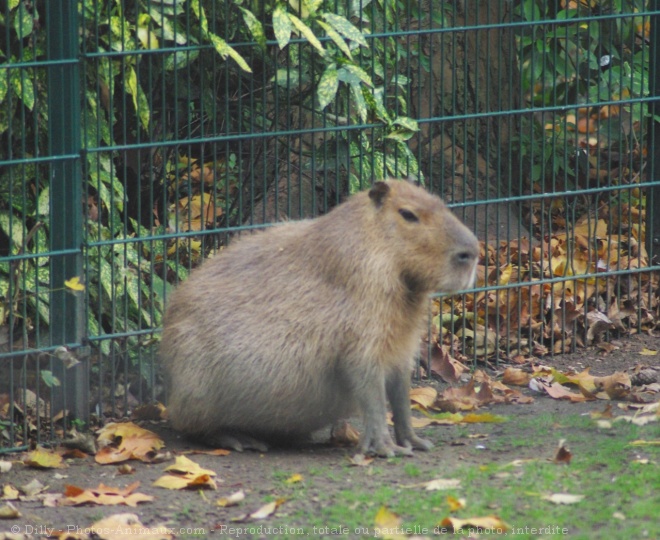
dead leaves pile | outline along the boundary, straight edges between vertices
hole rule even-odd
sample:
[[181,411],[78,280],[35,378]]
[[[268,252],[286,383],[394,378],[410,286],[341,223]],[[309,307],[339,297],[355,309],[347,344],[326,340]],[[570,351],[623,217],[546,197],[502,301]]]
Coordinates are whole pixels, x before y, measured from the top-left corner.
[[[459,299],[436,301],[433,308],[432,338],[434,342],[465,350],[466,355],[482,358],[499,354],[500,358],[533,357],[570,352],[575,347],[595,345],[608,352],[618,347],[609,342],[608,336],[637,332],[638,327],[649,333],[657,326],[660,309],[660,298],[656,293],[660,286],[659,273],[642,271],[650,265],[644,244],[645,230],[644,213],[628,203],[615,207],[602,207],[597,216],[587,214],[572,224],[561,218],[562,212],[552,218],[555,231],[535,244],[524,238],[499,244],[482,243],[477,285],[493,289],[463,296]],[[559,208],[565,204],[563,200],[551,203]],[[625,273],[603,276],[607,271]]]
[[[124,487],[113,487],[101,483],[96,487],[83,487],[75,485],[65,485],[62,493],[49,492],[47,487],[34,480],[27,485],[16,487],[8,483],[3,486],[1,499],[4,505],[0,507],[0,519],[20,519],[22,515],[14,502],[40,502],[46,507],[87,506],[112,506],[121,505],[135,507],[142,503],[152,502],[156,497],[139,492],[140,482],[136,481]],[[154,433],[131,422],[109,424],[97,432],[96,444],[99,448],[94,459],[100,465],[121,464],[115,469],[118,476],[131,474],[136,471],[124,462],[134,460],[152,464],[172,460],[173,456],[168,452],[160,452],[165,443]],[[204,468],[184,455],[174,457],[174,463],[164,468],[164,474],[152,483],[153,487],[175,490],[217,490],[219,480],[215,471]],[[117,514],[92,524],[87,530],[97,532],[77,535],[76,540],[86,540],[93,537],[113,540],[113,534],[101,535],[98,530],[121,530],[129,537],[134,529],[143,538],[158,540],[168,540],[175,537],[166,526],[151,526],[145,529],[134,514]],[[53,450],[39,447],[25,454],[19,464],[36,469],[67,469],[66,459],[80,459],[89,457],[84,452],[62,446]],[[286,500],[281,498],[232,519],[238,523],[265,519],[274,513]],[[239,505],[246,499],[245,493],[240,490],[218,499],[215,506],[226,507]],[[70,532],[53,530],[48,531],[48,537],[67,539],[73,538]],[[229,451],[222,449],[189,452],[220,456],[229,455]],[[15,463],[0,460],[0,473],[8,473]],[[303,482],[302,475],[293,475],[285,482],[292,484]],[[55,473],[60,478],[66,477],[60,473]],[[144,530],[150,530],[150,535],[145,535]]]

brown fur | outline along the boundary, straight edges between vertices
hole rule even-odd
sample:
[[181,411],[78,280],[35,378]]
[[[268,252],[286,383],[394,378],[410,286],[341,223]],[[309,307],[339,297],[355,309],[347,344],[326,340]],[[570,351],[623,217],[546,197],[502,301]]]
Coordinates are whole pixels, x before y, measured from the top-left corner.
[[[166,315],[160,353],[169,379],[169,415],[174,428],[216,444],[264,449],[263,440],[282,440],[304,437],[353,413],[362,412],[365,427],[360,442],[360,450],[388,456],[409,452],[411,446],[428,450],[431,444],[413,434],[408,397],[410,371],[427,315],[429,294],[435,291],[451,292],[469,286],[473,281],[478,251],[477,238],[435,197],[403,180],[376,183],[370,191],[359,193],[321,218],[285,223],[236,241],[224,252],[204,264],[173,294]],[[394,414],[396,445],[386,426],[386,402],[388,398]]]

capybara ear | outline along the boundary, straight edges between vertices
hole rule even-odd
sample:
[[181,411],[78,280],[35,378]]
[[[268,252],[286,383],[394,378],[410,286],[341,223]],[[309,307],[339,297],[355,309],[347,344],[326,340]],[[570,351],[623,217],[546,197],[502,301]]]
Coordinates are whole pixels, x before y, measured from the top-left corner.
[[369,197],[373,202],[377,209],[378,208],[382,207],[384,201],[390,191],[389,185],[384,182],[380,181],[375,183],[369,192]]

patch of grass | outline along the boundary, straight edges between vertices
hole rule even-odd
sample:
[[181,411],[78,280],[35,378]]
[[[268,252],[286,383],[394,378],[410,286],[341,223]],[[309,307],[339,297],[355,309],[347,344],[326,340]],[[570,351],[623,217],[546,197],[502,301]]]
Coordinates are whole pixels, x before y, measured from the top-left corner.
[[409,476],[413,478],[419,477],[422,473],[422,472],[418,466],[414,463],[406,463],[403,467],[404,472]]
[[[303,526],[312,538],[328,536],[320,533],[326,526],[349,538],[373,538],[376,515],[382,505],[402,517],[402,525],[430,537],[443,518],[453,516],[463,519],[496,515],[509,526],[508,534],[523,539],[561,537],[584,539],[612,538],[615,531],[625,530],[625,536],[632,538],[660,538],[660,525],[657,519],[660,486],[658,464],[660,452],[657,447],[632,447],[629,443],[636,439],[649,438],[653,428],[617,423],[609,430],[600,430],[589,417],[574,414],[558,417],[546,413],[523,418],[505,428],[479,425],[478,432],[492,432],[484,442],[487,450],[477,450],[474,446],[448,447],[434,459],[408,461],[400,458],[376,462],[367,468],[343,467],[341,475],[316,475],[313,484],[295,496],[285,518],[275,518],[283,524]],[[445,491],[427,491],[422,487],[405,487],[441,477],[460,479],[461,487]],[[551,461],[560,439],[564,439],[573,456],[570,464],[557,464]],[[543,497],[560,493],[584,496],[580,502],[568,505],[551,503]],[[466,507],[451,515],[447,495],[466,499]],[[640,454],[651,458],[647,465],[633,462]]]

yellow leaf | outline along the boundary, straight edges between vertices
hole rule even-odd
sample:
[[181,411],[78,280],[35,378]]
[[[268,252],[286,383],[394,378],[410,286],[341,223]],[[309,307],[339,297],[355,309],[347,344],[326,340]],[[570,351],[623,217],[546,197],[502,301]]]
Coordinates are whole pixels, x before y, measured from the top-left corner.
[[[4,506],[0,507],[0,519],[15,519],[21,517],[21,513],[19,512],[15,506],[8,502]],[[15,535],[21,537],[24,535]]]
[[206,474],[212,476],[216,476],[215,472],[211,470],[202,468],[200,465],[185,456],[181,455],[176,457],[175,463],[167,467],[165,470],[176,474]]
[[241,522],[249,520],[259,520],[264,519],[274,514],[278,507],[287,500],[283,498],[280,498],[275,501],[267,504],[263,506],[257,510],[251,513],[242,515],[231,519],[231,521],[237,522]]
[[390,511],[383,505],[379,510],[374,519],[374,537],[383,538],[391,540],[399,540],[407,537],[399,532],[399,528],[402,522],[402,518]]
[[482,529],[507,530],[511,528],[497,516],[493,515],[489,516],[464,519],[452,518],[444,518],[440,524],[441,527],[450,527],[456,531],[463,529]]
[[85,489],[72,485],[66,485],[64,492],[64,498],[59,501],[58,506],[76,506],[84,504],[109,505],[125,505],[134,507],[139,503],[152,501],[153,497],[145,494],[132,492],[139,486],[140,482],[135,482],[123,489],[110,487],[103,484],[99,484],[98,488]]
[[77,292],[85,290],[85,285],[81,282],[80,277],[76,276],[68,280],[65,280],[64,284],[66,288]]
[[470,413],[465,415],[462,421],[465,423],[498,423],[507,421],[507,418],[489,413],[482,413],[480,414]]
[[447,496],[446,500],[449,507],[450,512],[455,512],[462,509],[466,506],[466,499],[462,498],[458,499],[452,496]]
[[20,494],[18,490],[11,485],[9,484],[5,484],[3,488],[3,490],[2,499],[9,500],[17,500]]
[[504,268],[501,269],[501,272],[498,280],[498,284],[501,285],[505,285],[509,283],[512,273],[513,267],[511,264],[507,264]]
[[631,446],[660,446],[660,440],[649,440],[651,441],[643,440],[636,440],[628,444]]
[[[168,527],[156,527],[150,528],[142,524],[139,520],[136,514],[127,513],[123,514],[115,514],[91,524],[90,530],[95,531],[104,531],[103,535],[97,535],[107,540],[118,540],[121,538],[138,538],[141,540],[172,540],[174,536],[168,533]],[[70,533],[68,536],[72,538],[77,538],[82,537],[87,538],[88,534],[82,534]]]
[[656,350],[652,350],[645,348],[644,348],[638,353],[641,355],[650,356],[654,356],[658,354],[658,351]]
[[142,428],[131,422],[124,423],[110,423],[100,430],[98,436],[98,442],[101,448],[94,458],[96,462],[102,464],[118,463],[126,460],[135,459],[147,462],[151,461],[164,443],[155,433]]
[[429,408],[435,401],[437,397],[437,392],[434,388],[430,387],[421,387],[410,390],[409,396],[411,401],[425,408]]
[[216,504],[221,507],[225,507],[234,506],[238,504],[245,499],[244,491],[240,490],[232,494],[227,497],[223,497],[217,500]]
[[285,482],[285,483],[290,484],[298,483],[302,482],[304,478],[301,474],[296,473],[289,477]]
[[217,489],[217,485],[212,477],[217,476],[215,472],[211,470],[202,468],[199,464],[182,455],[176,457],[175,463],[164,469],[170,473],[158,479],[152,485],[169,489],[202,488],[206,488]]
[[61,456],[49,450],[42,448],[37,448],[37,449],[29,453],[25,459],[23,464],[36,468],[61,468],[65,467]]

